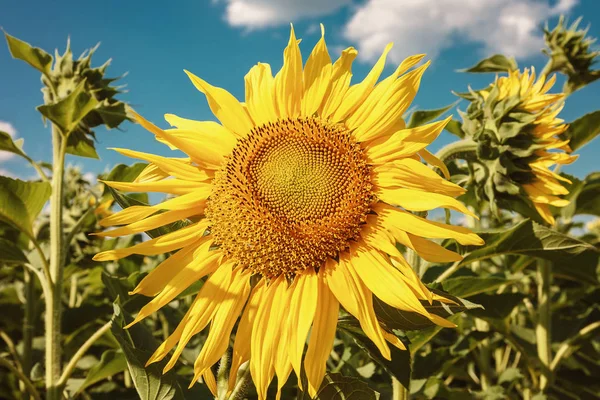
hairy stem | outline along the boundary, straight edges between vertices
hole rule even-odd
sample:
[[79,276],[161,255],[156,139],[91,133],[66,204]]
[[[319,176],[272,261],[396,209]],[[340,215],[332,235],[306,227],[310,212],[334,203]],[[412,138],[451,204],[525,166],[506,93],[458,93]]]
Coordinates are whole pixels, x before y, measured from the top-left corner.
[[63,386],[71,375],[74,369],[78,362],[85,354],[92,345],[110,329],[112,324],[112,320],[106,323],[100,328],[91,336],[85,342],[73,356],[65,368],[60,378],[57,383],[59,389]]
[[45,326],[46,330],[45,341],[45,355],[47,400],[61,400],[61,393],[58,384],[61,366],[61,309],[62,287],[64,256],[63,247],[63,229],[62,218],[63,196],[64,165],[66,149],[66,139],[62,136],[57,126],[53,125],[52,130],[53,156],[53,165],[52,188],[50,222],[50,268],[51,294],[46,299]]
[[[549,367],[552,360],[551,339],[551,320],[550,297],[550,293],[552,273],[552,267],[549,261],[539,260],[537,268],[538,290],[538,313],[535,332],[537,341],[537,350],[538,356],[541,362],[545,367]],[[547,376],[543,375],[540,378],[540,390],[544,391],[547,387],[549,382]]]
[[476,143],[469,139],[464,139],[459,141],[451,143],[445,146],[436,153],[436,157],[446,164],[451,161],[457,159],[474,160],[476,159],[477,143]]

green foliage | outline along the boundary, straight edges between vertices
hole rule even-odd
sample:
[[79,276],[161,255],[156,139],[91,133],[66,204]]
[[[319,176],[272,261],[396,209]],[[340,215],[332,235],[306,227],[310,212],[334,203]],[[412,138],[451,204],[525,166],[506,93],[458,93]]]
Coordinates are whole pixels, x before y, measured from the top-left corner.
[[459,71],[463,72],[478,73],[501,72],[513,71],[518,69],[518,66],[516,62],[512,57],[508,58],[501,54],[497,54],[482,60],[475,65],[465,69]]
[[49,74],[52,62],[52,56],[40,48],[34,47],[23,41],[10,35],[5,32],[5,37],[12,57],[24,61],[43,74]]
[[14,142],[12,138],[7,132],[0,131],[0,151],[7,151],[21,156],[22,157],[27,157],[25,153],[24,153],[22,149],[23,139],[20,139]]
[[442,115],[455,106],[458,103],[454,103],[447,106],[438,109],[430,110],[420,110],[414,111],[411,115],[409,120],[407,124],[407,128],[410,128],[423,125],[429,122],[434,120]]
[[0,176],[0,219],[5,221],[29,235],[33,235],[32,227],[36,218],[49,198],[51,193],[51,189],[50,184],[43,182],[29,182]]
[[598,110],[587,114],[570,123],[568,128],[564,135],[566,139],[569,139],[569,146],[574,152],[584,146],[596,137],[600,132],[600,110]]

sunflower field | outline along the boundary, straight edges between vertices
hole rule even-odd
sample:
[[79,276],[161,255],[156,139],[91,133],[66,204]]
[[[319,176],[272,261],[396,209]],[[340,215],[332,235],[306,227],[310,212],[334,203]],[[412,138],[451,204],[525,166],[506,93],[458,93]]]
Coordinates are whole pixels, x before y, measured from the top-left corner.
[[[544,28],[545,66],[518,65],[514,58],[497,53],[462,72],[489,76],[487,86],[454,88],[457,102],[436,110],[410,107],[430,64],[423,54],[408,57],[388,76],[382,75],[390,43],[361,82],[351,78],[355,48],[329,53],[324,26],[310,53],[302,55],[293,26],[283,54],[283,66],[278,72],[257,60],[245,77],[245,99],[237,99],[227,89],[185,70],[193,86],[205,97],[216,121],[199,121],[165,113],[166,122],[146,120],[141,109],[122,100],[122,80],[110,76],[107,63],[97,66],[93,47],[76,59],[68,43],[64,52],[53,55],[5,32],[8,53],[40,73],[42,97],[37,108],[52,138],[51,160],[34,160],[21,141],[0,130],[0,152],[11,152],[39,175],[26,181],[0,175],[0,399],[90,399],[299,399],[341,400],[410,399],[600,399],[600,170],[580,178],[561,172],[561,166],[578,162],[578,151],[600,135],[600,109],[566,122],[560,113],[572,92],[598,89],[597,51],[586,30],[561,18],[556,26]],[[133,122],[147,130],[144,140],[161,142],[166,156],[122,148],[113,149],[132,160],[94,178],[65,161],[66,157],[97,157],[96,129],[118,129]],[[455,140],[435,153],[427,149],[445,129]]]

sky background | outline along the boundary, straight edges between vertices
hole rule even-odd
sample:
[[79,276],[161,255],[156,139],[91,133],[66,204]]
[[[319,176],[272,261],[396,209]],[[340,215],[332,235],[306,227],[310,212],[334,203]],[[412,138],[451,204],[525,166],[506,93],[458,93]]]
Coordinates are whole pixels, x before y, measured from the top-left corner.
[[[92,65],[100,65],[109,58],[113,59],[108,76],[128,75],[119,82],[128,86],[121,98],[150,120],[163,127],[168,127],[162,116],[167,112],[198,120],[214,120],[203,95],[194,88],[183,72],[184,67],[216,86],[223,87],[240,99],[244,97],[244,75],[256,62],[268,62],[276,72],[281,66],[283,50],[289,37],[289,23],[293,21],[305,60],[320,36],[319,23],[325,23],[327,44],[333,60],[344,47],[353,46],[360,52],[353,66],[354,83],[363,78],[388,42],[395,42],[383,75],[390,74],[405,56],[426,52],[433,63],[425,74],[412,109],[430,109],[442,107],[457,100],[451,91],[465,91],[467,87],[482,88],[494,79],[494,74],[468,74],[457,72],[496,52],[514,56],[521,67],[535,66],[540,71],[544,65],[542,30],[545,20],[553,26],[561,13],[573,19],[582,15],[584,26],[591,25],[589,35],[600,38],[600,0],[304,0],[196,0],[161,2],[106,0],[99,2],[65,1],[28,1],[0,0],[0,27],[10,34],[50,52],[57,47],[62,52],[69,35],[76,56],[101,41]],[[0,46],[0,129],[25,140],[24,149],[34,160],[51,160],[51,135],[35,108],[43,102],[39,73],[21,61],[12,59],[4,40]],[[137,125],[127,122],[118,130],[96,129],[99,160],[68,156],[68,162],[78,165],[91,175],[112,169],[115,164],[134,162],[106,148],[121,147],[166,155],[172,154],[168,148],[154,141],[153,135]],[[561,117],[568,121],[600,108],[600,81],[570,96]],[[580,151],[580,160],[562,170],[581,177],[599,168],[600,139]],[[27,179],[35,176],[35,171],[21,158],[0,151],[0,174]],[[444,132],[429,148],[434,152],[456,138]],[[457,106],[464,110],[468,103],[462,102]]]

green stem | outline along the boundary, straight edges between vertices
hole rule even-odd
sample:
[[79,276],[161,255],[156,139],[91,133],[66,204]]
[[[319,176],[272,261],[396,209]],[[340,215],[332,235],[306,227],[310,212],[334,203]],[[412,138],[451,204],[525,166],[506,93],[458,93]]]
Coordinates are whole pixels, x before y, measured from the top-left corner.
[[34,168],[38,173],[40,177],[44,182],[48,182],[50,181],[48,177],[38,163],[32,160],[31,158],[27,157],[27,159]]
[[392,385],[393,393],[392,400],[408,400],[409,398],[409,393],[407,389],[395,378],[393,376],[392,381]]
[[63,249],[63,233],[62,218],[64,167],[66,148],[66,138],[62,137],[58,127],[52,125],[53,156],[53,165],[52,188],[50,222],[50,265],[51,295],[46,298],[45,326],[46,330],[45,339],[45,355],[47,400],[60,400],[62,396],[58,382],[60,377],[61,361],[61,305],[64,256]]
[[60,378],[57,383],[59,389],[64,385],[65,385],[69,377],[70,377],[78,362],[85,354],[90,347],[111,328],[112,320],[106,323],[91,336],[85,342],[73,356],[65,368]]
[[241,397],[244,388],[246,379],[250,376],[250,371],[249,364],[250,363],[246,362],[240,366],[238,371],[236,383],[234,388],[228,398],[228,399],[233,400],[237,400],[240,395]]
[[[538,290],[538,313],[535,332],[538,356],[541,362],[545,367],[549,367],[552,360],[551,339],[551,320],[550,297],[550,291],[552,275],[552,267],[549,261],[539,260],[537,268]],[[547,387],[549,382],[546,376],[543,374],[540,378],[540,388],[543,392]]]
[[24,281],[25,289],[24,293],[25,299],[25,307],[23,327],[23,338],[22,365],[23,371],[26,376],[29,376],[32,365],[32,348],[34,333],[35,313],[37,300],[34,276],[32,272],[27,269],[24,269]]
[[477,143],[469,139],[463,139],[463,140],[451,143],[445,146],[436,153],[436,157],[446,164],[451,161],[457,159],[474,160],[476,159]]
[[14,366],[9,362],[3,358],[0,357],[0,365],[8,369],[20,379],[24,383],[27,390],[35,400],[41,400],[40,395],[35,387],[32,383],[23,373],[23,372]]

